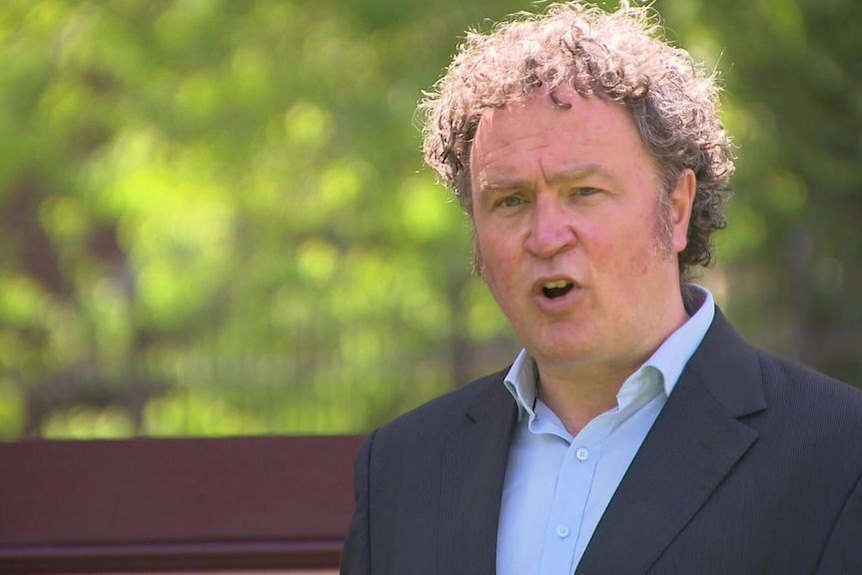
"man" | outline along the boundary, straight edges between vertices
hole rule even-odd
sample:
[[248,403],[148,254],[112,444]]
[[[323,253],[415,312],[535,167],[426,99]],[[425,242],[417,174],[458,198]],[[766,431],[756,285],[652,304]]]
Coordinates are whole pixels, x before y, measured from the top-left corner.
[[705,288],[683,283],[691,266],[712,263],[711,233],[725,226],[721,207],[729,194],[730,142],[717,115],[717,87],[687,53],[666,43],[646,10],[624,6],[614,13],[575,3],[552,6],[543,16],[520,16],[486,35],[471,34],[426,102],[425,158],[457,195],[474,226],[476,266],[524,347],[512,366],[420,407],[369,435],[355,463],[357,508],[345,544],[342,573],[352,575],[492,574],[862,573],[862,392],[749,346],[731,329]]

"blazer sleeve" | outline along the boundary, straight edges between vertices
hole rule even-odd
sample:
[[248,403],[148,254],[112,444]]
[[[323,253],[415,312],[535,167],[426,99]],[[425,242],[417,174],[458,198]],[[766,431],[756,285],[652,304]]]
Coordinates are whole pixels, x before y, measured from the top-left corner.
[[351,521],[349,525],[342,553],[340,575],[371,575],[370,550],[369,515],[369,487],[370,459],[371,447],[375,432],[368,436],[361,444],[356,457],[354,469],[354,492],[356,507]]
[[846,501],[841,513],[835,525],[819,562],[817,574],[858,573],[862,565],[862,478],[861,476],[855,487]]

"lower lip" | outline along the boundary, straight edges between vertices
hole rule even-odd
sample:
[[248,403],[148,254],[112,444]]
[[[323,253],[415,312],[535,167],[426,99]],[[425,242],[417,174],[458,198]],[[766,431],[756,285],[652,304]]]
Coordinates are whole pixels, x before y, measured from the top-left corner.
[[562,296],[555,298],[549,298],[540,293],[534,299],[538,308],[545,313],[559,313],[567,311],[573,306],[579,296],[581,290],[578,286],[574,286],[569,292]]

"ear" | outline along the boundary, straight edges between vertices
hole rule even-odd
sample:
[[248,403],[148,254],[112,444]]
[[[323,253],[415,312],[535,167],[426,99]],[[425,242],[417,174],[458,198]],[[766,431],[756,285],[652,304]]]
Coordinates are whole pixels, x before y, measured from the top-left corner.
[[670,196],[670,220],[672,236],[672,244],[675,254],[683,251],[687,244],[687,235],[691,214],[696,192],[696,177],[692,169],[686,168],[680,175]]

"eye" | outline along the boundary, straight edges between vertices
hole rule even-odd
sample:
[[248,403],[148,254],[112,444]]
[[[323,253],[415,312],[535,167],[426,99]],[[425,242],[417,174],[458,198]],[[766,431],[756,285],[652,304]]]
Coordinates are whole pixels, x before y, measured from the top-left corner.
[[497,206],[509,208],[519,206],[524,203],[523,199],[521,197],[514,195],[509,195],[511,196],[506,196],[500,199]]
[[586,187],[581,187],[573,188],[570,192],[572,196],[585,197],[593,196],[601,191],[597,188],[591,187],[584,186]]

